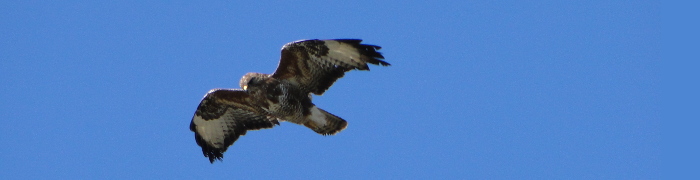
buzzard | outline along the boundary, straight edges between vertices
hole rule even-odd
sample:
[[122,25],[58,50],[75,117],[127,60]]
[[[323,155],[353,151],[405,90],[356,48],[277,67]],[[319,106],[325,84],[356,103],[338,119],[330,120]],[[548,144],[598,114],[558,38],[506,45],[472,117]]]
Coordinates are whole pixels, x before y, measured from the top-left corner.
[[344,76],[345,72],[355,69],[360,70],[369,70],[368,64],[387,66],[391,64],[381,60],[385,58],[378,51],[381,47],[373,45],[361,44],[361,39],[343,39],[321,40],[302,40],[289,43],[282,47],[279,65],[273,74],[247,73],[241,79],[239,84],[242,89],[213,89],[208,92],[201,101],[191,121],[190,130],[194,132],[196,142],[202,149],[204,155],[212,163],[216,160],[222,160],[223,154],[241,135],[245,135],[248,130],[255,130],[271,128],[281,121],[286,121],[306,126],[317,133],[323,135],[334,135],[347,127],[347,122],[341,118],[315,106],[311,100],[311,93],[321,95],[338,79]]

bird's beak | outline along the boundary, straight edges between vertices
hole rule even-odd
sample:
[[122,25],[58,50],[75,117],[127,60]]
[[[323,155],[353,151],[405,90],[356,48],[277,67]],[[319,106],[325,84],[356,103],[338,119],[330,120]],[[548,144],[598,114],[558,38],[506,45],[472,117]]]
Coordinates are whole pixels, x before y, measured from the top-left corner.
[[247,87],[249,86],[245,85],[242,87],[244,90],[247,90]]

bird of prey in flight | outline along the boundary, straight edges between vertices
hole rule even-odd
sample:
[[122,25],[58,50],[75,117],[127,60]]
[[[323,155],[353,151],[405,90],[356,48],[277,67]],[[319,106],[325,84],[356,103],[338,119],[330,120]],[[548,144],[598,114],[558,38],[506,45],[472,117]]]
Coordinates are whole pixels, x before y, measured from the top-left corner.
[[216,160],[222,160],[223,154],[241,135],[245,135],[247,130],[255,130],[271,128],[275,125],[279,125],[279,121],[286,121],[306,126],[320,135],[334,135],[347,127],[347,122],[343,119],[324,110],[314,105],[311,100],[311,93],[321,96],[338,79],[351,70],[369,70],[368,64],[387,66],[391,64],[384,61],[381,53],[377,52],[381,47],[373,45],[361,44],[361,39],[341,39],[315,40],[302,40],[289,43],[283,46],[281,50],[281,57],[278,67],[273,74],[251,73],[244,74],[239,83],[242,89],[212,89],[204,96],[196,110],[190,124],[190,130],[194,132],[197,144],[201,147],[204,155],[212,163]]

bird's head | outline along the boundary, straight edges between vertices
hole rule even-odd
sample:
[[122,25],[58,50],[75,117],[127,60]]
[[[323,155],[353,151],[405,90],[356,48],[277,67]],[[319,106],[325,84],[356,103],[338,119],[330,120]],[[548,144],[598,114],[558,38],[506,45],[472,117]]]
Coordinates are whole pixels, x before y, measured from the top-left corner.
[[257,88],[257,87],[261,86],[268,77],[268,75],[259,73],[248,73],[242,77],[239,84],[243,89],[248,91],[251,87]]

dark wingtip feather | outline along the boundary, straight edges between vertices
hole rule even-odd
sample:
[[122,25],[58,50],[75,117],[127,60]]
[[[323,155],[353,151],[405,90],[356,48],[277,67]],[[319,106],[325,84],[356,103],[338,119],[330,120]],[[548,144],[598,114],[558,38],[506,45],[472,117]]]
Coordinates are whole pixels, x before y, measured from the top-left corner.
[[197,144],[201,146],[202,148],[203,155],[209,159],[210,163],[212,163],[216,160],[222,161],[223,157],[223,152],[227,150],[225,149],[221,149],[213,147],[207,144],[203,138],[198,134],[195,134],[195,137]]
[[376,65],[388,66],[392,65],[391,64],[385,61],[383,61],[384,57],[380,52],[376,52],[382,48],[381,46],[366,44],[361,44],[362,40],[360,39],[335,39],[335,41],[352,44],[354,46],[361,52],[360,53],[370,58],[367,61],[368,63]]
[[212,163],[216,160],[223,161],[223,155],[219,156],[211,156],[211,155],[208,157],[211,164],[214,164]]
[[372,45],[367,45],[361,44],[361,49],[363,54],[371,58],[368,60],[368,64],[369,63],[377,65],[387,66],[390,65],[388,62],[381,60],[385,57],[379,52],[376,51],[382,48],[381,47]]

